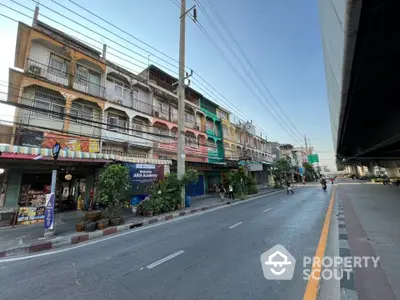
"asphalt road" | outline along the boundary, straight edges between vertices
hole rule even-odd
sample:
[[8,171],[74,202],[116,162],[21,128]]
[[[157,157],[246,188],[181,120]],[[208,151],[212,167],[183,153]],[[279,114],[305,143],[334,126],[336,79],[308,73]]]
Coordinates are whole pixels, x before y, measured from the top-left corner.
[[[179,300],[196,299],[237,300],[252,299],[302,299],[307,283],[302,274],[302,256],[313,256],[317,247],[331,194],[331,185],[329,190],[326,194],[318,187],[298,188],[294,195],[278,194],[266,196],[254,200],[153,227],[144,228],[140,230],[69,250],[12,262],[0,262],[0,299],[42,299],[83,299],[87,300],[94,299],[173,299]],[[277,244],[282,244],[297,260],[294,278],[290,281],[268,281],[263,277],[260,259],[261,254]]]

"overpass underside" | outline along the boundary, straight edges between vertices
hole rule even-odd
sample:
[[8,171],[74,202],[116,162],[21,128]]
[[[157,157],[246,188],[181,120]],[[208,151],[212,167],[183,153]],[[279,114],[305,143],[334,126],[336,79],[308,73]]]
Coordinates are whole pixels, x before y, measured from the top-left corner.
[[346,103],[342,103],[342,110],[340,116],[337,147],[338,161],[346,164],[375,162],[383,166],[392,165],[394,161],[400,160],[400,23],[397,19],[398,12],[397,1],[364,1],[362,4],[351,72],[350,83]]

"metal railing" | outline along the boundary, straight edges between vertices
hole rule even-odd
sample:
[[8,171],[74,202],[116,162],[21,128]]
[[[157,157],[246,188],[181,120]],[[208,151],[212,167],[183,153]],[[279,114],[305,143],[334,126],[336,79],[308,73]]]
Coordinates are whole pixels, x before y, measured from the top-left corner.
[[[32,75],[52,82],[66,86],[68,86],[69,78],[69,77],[67,72],[41,63],[37,61],[27,58],[26,61],[27,72]],[[66,64],[66,69],[68,69],[68,64]]]
[[156,85],[160,86],[160,87],[169,91],[173,93],[175,92],[176,88],[169,84],[161,80],[156,76],[150,74],[149,79],[155,81]]
[[[88,80],[86,78],[68,73],[69,63],[65,62],[65,70],[58,69],[34,60],[27,58],[26,61],[26,71],[33,76],[66,86],[72,85],[73,88],[79,91],[101,98],[105,98],[105,92],[106,90],[104,86]],[[70,85],[70,77],[72,81]]]
[[104,98],[105,98],[105,91],[106,91],[105,87],[96,83],[89,81],[83,77],[76,75],[78,76],[74,76],[74,81],[73,88],[77,90],[97,97]]

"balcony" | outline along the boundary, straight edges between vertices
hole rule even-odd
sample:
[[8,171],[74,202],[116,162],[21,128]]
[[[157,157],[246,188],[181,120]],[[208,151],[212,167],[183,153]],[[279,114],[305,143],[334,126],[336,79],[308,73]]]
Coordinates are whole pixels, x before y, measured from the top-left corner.
[[73,87],[74,89],[96,97],[105,98],[105,87],[96,83],[90,81],[80,76],[74,76],[74,80]]
[[160,87],[173,93],[175,93],[176,89],[177,88],[168,83],[159,79],[158,77],[151,74],[150,73],[149,79],[150,81],[154,81],[156,85]]
[[[67,87],[72,85],[74,89],[96,97],[105,98],[105,87],[97,83],[91,81],[81,76],[75,76],[67,72],[69,68],[69,64],[64,64],[62,68],[55,68],[49,65],[43,64],[37,61],[27,58],[27,72],[31,75],[39,78],[43,80],[49,81]],[[72,81],[70,85],[70,80]]]
[[27,59],[27,71],[29,74],[51,82],[65,86],[68,86],[69,78],[68,73],[59,69],[54,68],[48,65],[43,64],[39,62],[29,59]]

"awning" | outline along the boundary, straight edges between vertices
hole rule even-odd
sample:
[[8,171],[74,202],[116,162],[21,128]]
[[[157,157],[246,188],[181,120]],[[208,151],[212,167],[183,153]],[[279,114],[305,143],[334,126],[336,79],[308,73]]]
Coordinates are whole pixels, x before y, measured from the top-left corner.
[[[136,163],[153,164],[166,164],[171,165],[173,161],[169,160],[163,160],[148,158],[139,158],[115,155],[111,154],[96,153],[72,151],[68,150],[60,150],[58,160],[63,161],[75,161],[84,160],[92,162],[109,162],[116,161]],[[8,144],[0,144],[0,150],[2,153],[0,158],[11,159],[41,160],[53,160],[52,153],[52,149],[46,148],[31,147],[21,146],[12,146]]]

